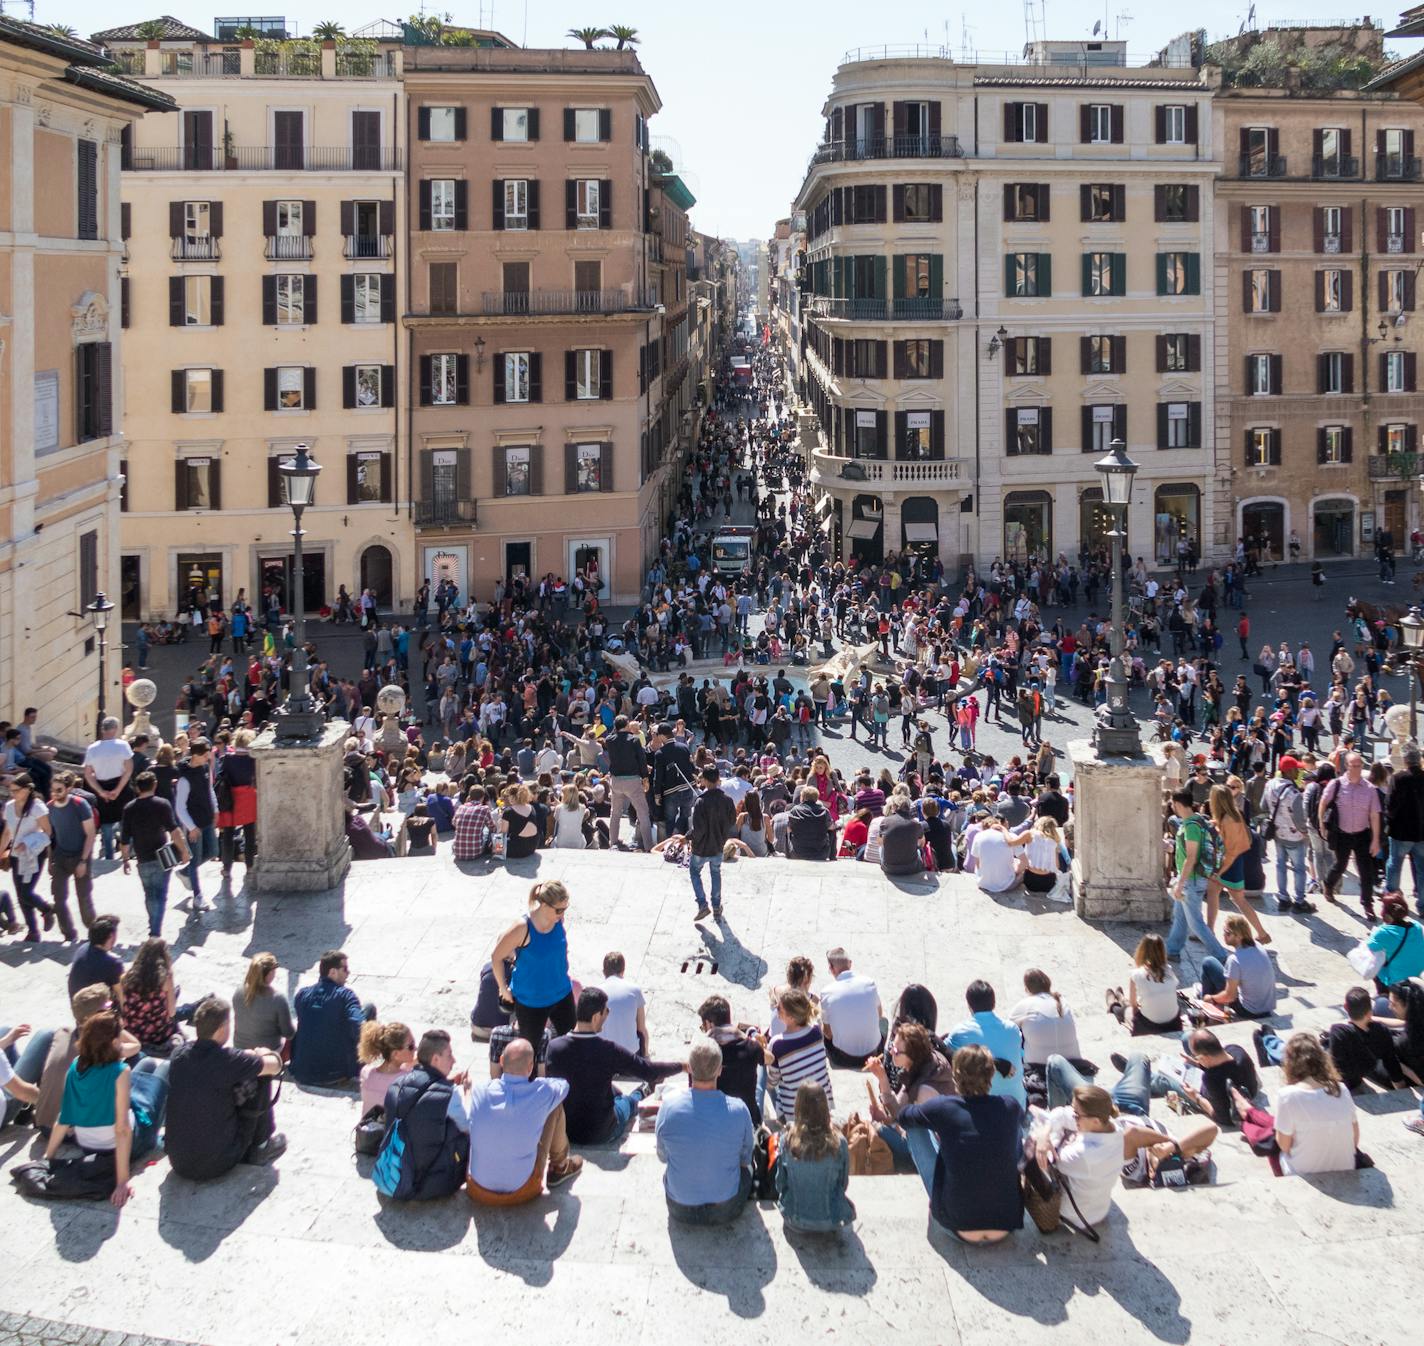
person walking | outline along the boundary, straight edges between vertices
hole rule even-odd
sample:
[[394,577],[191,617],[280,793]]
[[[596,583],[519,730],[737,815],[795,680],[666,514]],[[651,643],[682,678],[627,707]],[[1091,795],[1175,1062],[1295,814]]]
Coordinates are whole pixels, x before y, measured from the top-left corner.
[[200,738],[191,742],[187,761],[179,768],[174,797],[174,811],[188,838],[191,855],[186,869],[178,871],[180,879],[192,894],[191,913],[201,912],[204,906],[199,869],[203,861],[218,858],[219,846],[216,824],[217,802],[211,776],[211,744]]
[[[704,767],[700,773],[703,788],[692,808],[691,817],[689,869],[693,894],[698,906],[693,921],[698,923],[711,915],[720,921],[723,916],[721,889],[721,869],[724,846],[736,829],[736,811],[732,801],[721,788],[718,767],[713,763]],[[703,866],[711,867],[711,903],[710,908],[702,881]]]
[[52,781],[49,813],[52,841],[49,858],[51,902],[62,933],[67,941],[74,942],[79,937],[68,907],[70,878],[73,878],[81,923],[86,930],[96,919],[92,898],[91,862],[97,835],[96,814],[88,801],[76,792],[76,777],[68,771],[58,773]]
[[620,714],[614,720],[614,732],[605,739],[604,746],[609,760],[611,781],[610,800],[610,845],[618,848],[620,825],[626,807],[631,806],[637,821],[637,834],[642,850],[649,851],[653,845],[651,817],[644,781],[648,771],[648,757],[641,740],[628,730],[628,719]]
[[237,831],[241,829],[244,863],[249,873],[256,857],[256,764],[247,749],[255,736],[252,730],[242,729],[236,734],[233,745],[219,760],[214,775],[214,787],[217,809],[215,824],[220,833],[220,849],[224,884],[230,883],[232,869],[236,856]]
[[1362,908],[1368,920],[1375,921],[1374,894],[1374,857],[1381,850],[1381,811],[1379,790],[1364,777],[1364,759],[1359,752],[1350,752],[1345,759],[1346,775],[1329,783],[1321,794],[1319,806],[1319,825],[1335,857],[1333,865],[1322,883],[1327,902],[1337,903],[1336,889],[1353,858],[1359,876]]
[[156,795],[157,779],[151,771],[143,771],[134,781],[138,796],[125,807],[121,825],[121,851],[123,873],[129,874],[131,858],[136,859],[149,919],[149,938],[161,938],[170,873],[159,859],[159,851],[170,842],[177,849],[180,859],[186,862],[189,854],[185,836],[169,802]]
[[[40,935],[35,913],[43,915],[45,931],[53,927],[55,916],[54,908],[36,896],[35,890],[43,864],[43,857],[51,842],[51,826],[46,805],[39,797],[29,773],[20,772],[11,779],[11,796],[4,806],[3,822],[0,826],[0,858],[7,862],[26,929],[26,942],[38,942]],[[9,896],[5,894],[0,899],[0,913],[10,934],[19,929]]]

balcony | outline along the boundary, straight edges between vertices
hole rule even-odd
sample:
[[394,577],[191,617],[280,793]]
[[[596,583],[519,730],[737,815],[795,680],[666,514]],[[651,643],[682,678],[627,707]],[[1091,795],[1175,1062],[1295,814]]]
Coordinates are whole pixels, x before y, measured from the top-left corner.
[[402,155],[398,148],[371,148],[287,146],[236,147],[229,151],[201,146],[173,147],[140,147],[134,148],[123,156],[122,169],[133,172],[198,172],[221,171],[254,172],[393,172],[402,170]]
[[1419,181],[1421,176],[1421,160],[1417,158],[1406,158],[1400,155],[1384,153],[1376,155],[1376,167],[1375,176],[1377,181]]
[[1239,176],[1243,178],[1284,178],[1287,174],[1287,159],[1283,156],[1267,156],[1263,154],[1248,154],[1239,155]]
[[178,261],[218,261],[221,257],[221,240],[213,235],[193,238],[177,237],[171,239],[171,259]]
[[851,489],[865,485],[881,489],[944,489],[956,487],[967,479],[965,464],[958,459],[919,459],[911,460],[855,458],[841,457],[817,448],[812,455],[813,472],[819,474],[822,484]]
[[265,240],[264,256],[268,260],[311,260],[313,253],[311,237],[303,235],[290,236],[286,235],[267,236]]
[[476,501],[472,500],[437,499],[416,501],[414,505],[416,527],[443,530],[457,529],[475,525],[477,521]]
[[1424,454],[1399,452],[1371,455],[1368,459],[1368,475],[1370,480],[1389,480],[1412,481],[1420,478],[1424,471]]
[[350,260],[364,260],[369,259],[386,260],[394,255],[393,241],[390,236],[382,235],[344,235],[343,258]]
[[1312,156],[1312,177],[1316,179],[1333,180],[1345,180],[1358,179],[1360,175],[1360,161],[1358,157],[1328,156]]
[[925,158],[963,158],[964,154],[956,135],[897,135],[868,138],[858,138],[824,143],[818,147],[811,159],[812,165],[833,162],[854,162],[868,160]]
[[808,314],[835,320],[862,321],[958,321],[963,315],[959,300],[952,298],[913,297],[890,300],[878,298],[838,298],[827,296],[810,296],[805,305]]
[[484,292],[482,296],[482,313],[486,316],[536,316],[627,313],[650,310],[653,306],[649,296],[632,288],[584,291],[542,290],[513,293]]
[[1403,235],[1398,233],[1391,233],[1386,236],[1386,253],[1395,254],[1402,254],[1405,250],[1405,240]]

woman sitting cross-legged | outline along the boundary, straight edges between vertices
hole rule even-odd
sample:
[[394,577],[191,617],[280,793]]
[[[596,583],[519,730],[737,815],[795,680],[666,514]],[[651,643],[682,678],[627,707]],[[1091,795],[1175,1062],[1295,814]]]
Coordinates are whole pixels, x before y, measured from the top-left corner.
[[897,1026],[886,1049],[896,1068],[896,1083],[892,1086],[884,1061],[878,1057],[867,1060],[864,1071],[873,1077],[878,1087],[878,1101],[873,1099],[870,1106],[871,1118],[897,1160],[912,1162],[928,1193],[932,1192],[938,1147],[933,1131],[923,1127],[899,1128],[894,1124],[903,1107],[956,1093],[951,1064],[939,1050],[929,1030],[920,1024],[906,1021]]

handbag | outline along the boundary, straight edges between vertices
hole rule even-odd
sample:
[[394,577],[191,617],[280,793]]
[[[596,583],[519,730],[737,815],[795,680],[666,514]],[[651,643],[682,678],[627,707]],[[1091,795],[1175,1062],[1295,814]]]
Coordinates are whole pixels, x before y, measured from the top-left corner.
[[163,845],[155,852],[155,858],[165,873],[175,870],[183,866],[185,862],[181,857],[175,845],[170,842]]
[[375,1156],[379,1154],[386,1127],[384,1106],[376,1104],[367,1111],[353,1129],[353,1144],[355,1155]]
[[1408,939],[1409,927],[1405,925],[1400,939],[1395,948],[1386,958],[1381,950],[1370,948],[1365,940],[1361,941],[1347,953],[1347,959],[1362,978],[1378,978],[1401,951]]
[[[1021,1186],[1025,1206],[1039,1231],[1046,1234],[1055,1232],[1062,1226],[1096,1243],[1101,1241],[1101,1235],[1083,1216],[1072,1193],[1071,1186],[1055,1165],[1050,1164],[1047,1171],[1032,1158],[1026,1165],[1021,1175]],[[1062,1217],[1062,1201],[1065,1195],[1078,1221],[1078,1225]]]

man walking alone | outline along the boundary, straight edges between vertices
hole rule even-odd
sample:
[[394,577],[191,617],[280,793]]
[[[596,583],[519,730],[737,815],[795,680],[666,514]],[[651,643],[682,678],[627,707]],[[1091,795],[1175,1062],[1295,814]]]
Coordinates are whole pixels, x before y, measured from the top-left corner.
[[[720,920],[723,915],[721,896],[721,869],[724,845],[735,829],[735,808],[731,800],[720,787],[718,768],[710,764],[701,770],[703,789],[692,809],[689,840],[690,858],[689,865],[693,893],[698,905],[694,921],[699,922],[711,915]],[[711,904],[709,908],[702,882],[703,866],[711,866]]]

